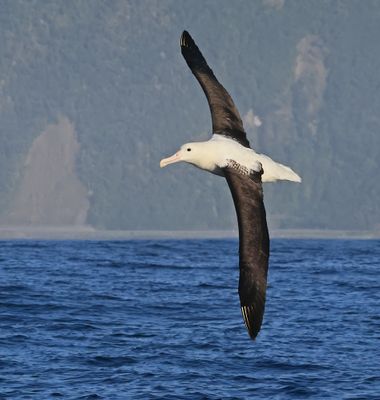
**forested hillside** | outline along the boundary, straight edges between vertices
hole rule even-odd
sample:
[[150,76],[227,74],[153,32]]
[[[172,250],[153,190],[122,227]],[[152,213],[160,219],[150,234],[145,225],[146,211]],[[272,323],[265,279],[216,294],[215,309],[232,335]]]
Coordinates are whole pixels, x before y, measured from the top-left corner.
[[[190,31],[218,78],[231,94],[243,118],[251,144],[256,150],[290,166],[302,176],[303,184],[279,183],[265,185],[265,197],[270,226],[278,228],[380,229],[380,181],[377,177],[380,165],[380,5],[379,1],[269,0],[244,1],[96,0],[55,1],[0,0],[0,191],[1,223],[10,225],[88,224],[104,229],[228,229],[236,224],[230,193],[224,180],[185,165],[178,165],[160,170],[158,160],[171,154],[184,142],[207,139],[210,134],[211,122],[205,97],[180,54],[179,38],[183,28]],[[69,135],[66,140],[59,139],[59,135]],[[26,202],[32,211],[25,213]]]

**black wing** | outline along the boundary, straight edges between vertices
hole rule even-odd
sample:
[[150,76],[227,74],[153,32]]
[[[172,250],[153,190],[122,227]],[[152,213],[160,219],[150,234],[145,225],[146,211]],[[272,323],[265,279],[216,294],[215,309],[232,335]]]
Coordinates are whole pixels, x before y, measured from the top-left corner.
[[239,264],[240,268],[239,291],[242,315],[251,338],[255,339],[261,327],[265,306],[269,252],[269,237],[266,219],[266,214],[263,199],[262,185],[261,178],[262,172],[251,172],[251,175],[238,173],[235,168],[227,167],[224,171],[234,202],[237,215],[239,230]]
[[183,31],[180,42],[182,55],[183,55],[188,65],[200,84],[207,98],[212,116],[213,133],[223,135],[231,138],[237,141],[245,147],[250,147],[249,141],[247,140],[242,121],[238,111],[233,102],[230,96],[223,86],[219,83],[211,69],[192,38],[188,32]]

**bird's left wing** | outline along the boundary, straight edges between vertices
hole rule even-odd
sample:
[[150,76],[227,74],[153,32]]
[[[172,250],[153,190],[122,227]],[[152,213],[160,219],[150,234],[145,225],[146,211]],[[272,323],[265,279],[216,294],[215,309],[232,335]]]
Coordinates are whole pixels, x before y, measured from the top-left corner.
[[224,170],[225,177],[231,191],[234,202],[237,215],[239,230],[239,265],[240,269],[239,288],[239,292],[241,307],[243,318],[251,338],[255,339],[261,327],[264,313],[267,281],[267,277],[269,254],[269,237],[266,218],[266,214],[263,199],[262,184],[261,180],[262,168],[260,172],[250,171],[250,173],[243,173],[236,168],[232,162],[233,167],[226,167]]
[[180,42],[182,54],[192,72],[200,84],[205,94],[209,104],[212,119],[213,133],[229,137],[237,141],[242,145],[249,148],[250,146],[246,136],[241,118],[237,109],[232,99],[229,94],[225,89],[218,81],[196,44],[188,32],[183,31]]

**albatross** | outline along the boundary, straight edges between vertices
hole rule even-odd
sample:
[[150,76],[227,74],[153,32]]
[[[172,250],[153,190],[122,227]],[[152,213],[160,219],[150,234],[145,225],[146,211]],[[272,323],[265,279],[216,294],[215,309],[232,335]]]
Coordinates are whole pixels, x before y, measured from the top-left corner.
[[242,316],[250,337],[254,340],[259,332],[262,324],[265,306],[269,253],[270,242],[266,219],[266,213],[263,200],[262,182],[274,182],[278,180],[301,182],[301,177],[290,168],[273,160],[268,156],[255,152],[251,147],[246,135],[240,115],[232,99],[226,90],[218,81],[193,39],[188,32],[184,31],[181,36],[180,42],[181,52],[187,64],[205,93],[210,109],[212,121],[212,136],[208,141],[185,143],[173,156],[160,160],[160,168],[179,162],[189,163],[201,169],[225,178],[231,192],[237,216],[239,235],[239,293]]

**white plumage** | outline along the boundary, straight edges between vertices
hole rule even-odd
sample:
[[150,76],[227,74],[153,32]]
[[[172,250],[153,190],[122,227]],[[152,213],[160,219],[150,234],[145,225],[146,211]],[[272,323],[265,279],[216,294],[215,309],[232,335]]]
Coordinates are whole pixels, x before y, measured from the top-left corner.
[[260,162],[264,171],[262,178],[262,182],[274,182],[278,180],[286,180],[296,182],[301,182],[301,177],[290,168],[273,160],[266,155],[257,153],[253,150],[243,146],[234,140],[215,133],[210,140],[202,142],[196,142],[184,144],[176,154],[171,157],[162,160],[160,164],[163,167],[169,164],[182,161],[190,163],[199,168],[208,171],[217,175],[224,176],[222,169],[226,167],[231,160],[248,170],[248,172],[252,170],[257,171],[258,167],[257,163]]

